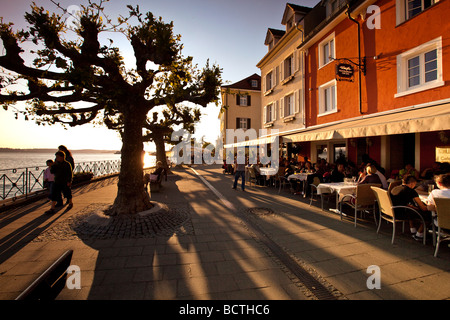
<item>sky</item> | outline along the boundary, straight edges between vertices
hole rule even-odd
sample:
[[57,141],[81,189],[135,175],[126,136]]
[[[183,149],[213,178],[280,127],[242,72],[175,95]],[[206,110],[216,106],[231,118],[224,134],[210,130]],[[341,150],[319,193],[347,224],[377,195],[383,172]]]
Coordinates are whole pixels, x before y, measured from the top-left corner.
[[[194,57],[194,62],[201,69],[208,60],[219,65],[223,72],[221,77],[225,83],[234,83],[255,73],[260,74],[260,70],[255,66],[268,52],[264,42],[268,28],[284,29],[281,20],[286,5],[286,1],[268,0],[155,0],[146,1],[126,0],[111,0],[105,5],[107,14],[114,19],[120,15],[126,15],[127,11],[126,4],[139,5],[141,12],[150,12],[168,22],[173,21],[175,34],[180,34],[184,46],[183,55]],[[39,126],[32,121],[25,121],[21,116],[16,120],[13,112],[0,109],[0,148],[54,148],[62,144],[73,150],[84,149],[121,150],[122,143],[117,133],[99,125],[95,126],[89,124],[65,129],[61,125]],[[195,137],[214,143],[219,135],[219,107],[211,104],[206,108],[202,108],[202,120],[196,125]],[[25,12],[29,11],[32,0],[0,0],[0,15],[4,22],[13,22],[16,29],[23,28],[27,25],[23,17]],[[130,68],[133,66],[133,54],[128,43],[118,39],[113,42],[120,50]],[[35,0],[36,4],[52,12],[61,12],[50,0]],[[75,8],[87,2],[84,0],[56,0],[61,6]],[[312,7],[317,4],[319,0],[290,0],[289,3]],[[147,143],[144,148],[150,152],[155,149],[153,143]],[[0,39],[0,55],[3,55],[3,46]]]

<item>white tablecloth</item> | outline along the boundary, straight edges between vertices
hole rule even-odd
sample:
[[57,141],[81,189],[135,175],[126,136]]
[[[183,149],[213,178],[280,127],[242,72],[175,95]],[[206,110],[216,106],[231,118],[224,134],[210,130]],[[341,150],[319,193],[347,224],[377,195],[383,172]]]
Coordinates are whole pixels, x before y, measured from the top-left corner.
[[352,193],[356,190],[357,184],[355,183],[338,182],[336,183],[323,183],[319,184],[317,188],[317,192],[318,194],[325,193],[330,193],[334,192],[342,194],[347,194]]
[[277,168],[260,168],[260,171],[261,175],[271,176],[277,174],[278,170]]
[[290,175],[289,175],[287,179],[290,180],[295,180],[304,181],[306,180],[308,175],[310,174],[307,173],[298,173]]

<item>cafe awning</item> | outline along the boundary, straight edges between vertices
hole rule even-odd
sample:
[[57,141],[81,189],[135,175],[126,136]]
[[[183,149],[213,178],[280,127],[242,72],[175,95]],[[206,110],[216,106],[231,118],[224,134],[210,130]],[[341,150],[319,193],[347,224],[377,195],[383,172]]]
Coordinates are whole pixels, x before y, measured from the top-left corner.
[[262,145],[267,145],[272,143],[278,138],[280,137],[276,136],[271,136],[269,137],[265,137],[257,139],[250,140],[229,144],[224,145],[225,149],[237,147],[257,146]]
[[303,130],[297,133],[283,136],[283,142],[294,142],[313,141],[343,139],[362,137],[390,135],[433,131],[450,130],[450,103],[424,107],[420,107],[404,109],[394,112],[384,113],[364,116],[353,119],[327,125],[311,127]]

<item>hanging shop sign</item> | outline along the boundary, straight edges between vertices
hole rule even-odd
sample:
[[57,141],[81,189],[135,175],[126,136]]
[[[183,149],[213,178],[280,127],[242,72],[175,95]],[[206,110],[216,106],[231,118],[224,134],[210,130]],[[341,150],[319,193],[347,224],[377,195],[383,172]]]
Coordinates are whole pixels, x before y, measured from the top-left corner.
[[338,80],[353,81],[354,71],[354,69],[352,65],[347,63],[338,63],[340,64],[336,64],[336,79]]

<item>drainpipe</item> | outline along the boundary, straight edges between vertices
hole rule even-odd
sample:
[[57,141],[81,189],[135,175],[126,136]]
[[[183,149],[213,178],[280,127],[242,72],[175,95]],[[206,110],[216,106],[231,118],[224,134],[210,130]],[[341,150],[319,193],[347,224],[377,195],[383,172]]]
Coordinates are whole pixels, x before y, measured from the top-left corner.
[[360,33],[360,29],[361,29],[360,25],[358,21],[351,17],[350,12],[349,5],[347,5],[348,10],[347,11],[348,18],[352,21],[357,24],[358,38],[358,65],[359,85],[359,110],[360,114],[363,114],[362,109],[362,102],[361,73],[362,62],[361,59],[361,52]]
[[[304,64],[303,65],[303,69],[301,72],[303,73],[302,80],[302,86],[303,100],[302,107],[303,105],[302,116],[302,122],[305,127],[306,125],[306,118],[305,111],[306,113],[305,106],[306,102],[305,95],[305,71]],[[295,25],[296,29],[302,33],[302,37],[301,44],[299,45],[303,44],[304,38],[304,31],[301,27],[300,22],[305,18],[301,18]],[[303,62],[304,62],[304,59],[302,51],[299,52],[300,56],[300,61]]]

